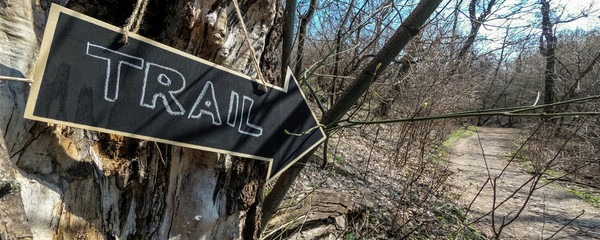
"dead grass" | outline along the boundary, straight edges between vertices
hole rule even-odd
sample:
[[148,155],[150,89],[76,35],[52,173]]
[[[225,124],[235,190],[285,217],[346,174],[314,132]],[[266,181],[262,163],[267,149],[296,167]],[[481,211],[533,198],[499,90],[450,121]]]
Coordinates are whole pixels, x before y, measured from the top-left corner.
[[[395,239],[454,238],[481,239],[476,230],[467,226],[463,213],[453,205],[445,183],[450,173],[445,162],[440,160],[440,152],[445,148],[442,139],[448,139],[451,127],[447,122],[437,121],[378,126],[364,126],[360,128],[345,129],[330,139],[328,157],[330,162],[324,170],[318,160],[308,164],[288,196],[306,196],[318,189],[329,189],[352,196],[352,200],[355,204],[348,213],[346,227],[334,231],[336,237],[347,239]],[[287,199],[281,206],[291,206],[307,199]],[[462,131],[450,135],[454,139],[464,136],[469,131]],[[320,148],[319,156],[323,155]]]

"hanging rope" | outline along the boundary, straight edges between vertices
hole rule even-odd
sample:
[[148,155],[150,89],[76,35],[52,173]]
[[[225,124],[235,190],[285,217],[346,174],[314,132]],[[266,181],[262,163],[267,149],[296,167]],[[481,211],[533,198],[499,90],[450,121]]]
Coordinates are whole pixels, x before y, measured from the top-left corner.
[[[127,21],[127,24],[123,27],[124,35],[122,41],[126,44],[128,44],[128,38],[129,32],[131,32],[135,34],[139,31],[149,0],[137,0],[136,4],[132,13],[132,14]],[[133,26],[135,22],[135,28],[131,31],[131,30]]]
[[267,91],[267,84],[263,77],[258,61],[256,58],[256,54],[252,45],[249,38],[249,35],[246,28],[241,11],[238,4],[237,0],[232,0],[239,21],[245,37],[245,41],[251,54],[251,59],[253,63],[255,69],[257,73],[257,77],[259,81],[263,84],[264,90],[266,93]]

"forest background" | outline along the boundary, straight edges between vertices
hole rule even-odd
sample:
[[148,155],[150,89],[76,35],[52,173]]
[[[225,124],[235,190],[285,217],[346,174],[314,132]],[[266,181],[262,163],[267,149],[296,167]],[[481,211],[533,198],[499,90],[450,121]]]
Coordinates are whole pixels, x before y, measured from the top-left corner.
[[[8,170],[2,197],[20,206],[5,225],[3,233],[10,237],[64,238],[192,238],[241,239],[296,237],[315,238],[328,237],[382,239],[419,238],[500,238],[511,221],[482,226],[471,220],[447,183],[457,170],[448,168],[449,140],[457,137],[455,129],[478,129],[473,126],[519,128],[525,133],[514,149],[507,149],[507,159],[521,161],[533,179],[522,184],[536,190],[537,182],[566,182],[587,188],[583,199],[597,204],[600,179],[600,103],[600,64],[600,33],[597,27],[599,11],[594,1],[500,0],[317,1],[274,0],[236,1],[171,1],[55,0],[18,1],[0,0],[2,64],[21,73],[16,80],[30,78],[50,3],[59,4],[118,26],[139,25],[138,34],[247,74],[278,85],[286,67],[290,65],[329,137],[325,144],[271,183],[264,185],[265,163],[244,159],[73,128],[31,122],[21,118],[29,86],[23,82],[1,80],[0,98],[3,161]],[[252,63],[255,56],[260,64],[260,73]],[[141,5],[145,16],[136,15]],[[241,19],[235,12],[241,8]]]

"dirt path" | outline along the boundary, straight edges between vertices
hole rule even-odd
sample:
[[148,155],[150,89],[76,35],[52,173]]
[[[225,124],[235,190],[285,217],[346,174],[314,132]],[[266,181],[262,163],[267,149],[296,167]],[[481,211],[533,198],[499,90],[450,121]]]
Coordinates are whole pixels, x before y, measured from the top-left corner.
[[[553,235],[552,239],[600,239],[600,209],[580,199],[575,195],[556,185],[552,184],[535,191],[528,203],[518,218],[502,230],[500,238],[507,239],[547,239]],[[487,164],[492,178],[498,175],[508,162],[508,153],[516,148],[514,141],[518,136],[520,130],[514,129],[486,128],[478,128],[480,144],[476,133],[457,141],[452,148],[450,159],[450,169],[455,172],[451,182],[454,187],[454,192],[460,195],[459,202],[463,207],[467,208],[488,178]],[[495,211],[494,218],[495,231],[492,226],[492,217],[490,213],[475,224],[478,229],[488,237],[493,238],[493,233],[498,231],[503,219],[507,222],[512,219],[526,201],[531,184],[528,184],[519,191],[514,196]],[[503,201],[531,178],[519,163],[512,163],[497,181],[496,196],[496,205]],[[472,221],[491,211],[494,200],[494,190],[488,183],[473,203],[467,217]],[[571,220],[577,217],[583,210],[585,213],[569,224]],[[485,162],[483,157],[481,145],[485,154]],[[555,233],[566,225],[559,233]],[[545,183],[539,182],[538,187]]]

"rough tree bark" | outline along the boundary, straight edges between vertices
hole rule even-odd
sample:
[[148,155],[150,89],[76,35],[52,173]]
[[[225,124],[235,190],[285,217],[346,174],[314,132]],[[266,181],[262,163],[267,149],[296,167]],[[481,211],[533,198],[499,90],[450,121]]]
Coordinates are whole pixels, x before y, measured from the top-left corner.
[[[15,176],[21,187],[22,201],[33,236],[37,239],[170,239],[255,239],[258,235],[266,166],[264,162],[244,159],[73,128],[30,121],[22,118],[29,87],[26,83],[0,81],[0,138],[6,139],[6,150],[16,171]],[[230,0],[188,0],[168,1],[150,1],[140,34],[187,52],[250,75],[255,75],[241,29]],[[49,9],[51,1],[115,25],[122,25],[131,13],[135,1],[109,0],[0,0],[0,62],[24,73],[29,73],[39,44],[33,32],[40,36],[45,14]],[[263,54],[276,12],[275,0],[257,0],[253,1],[240,1],[240,7],[258,58]]]
[[[12,0],[10,1],[0,1],[0,76],[18,77],[22,78],[30,68],[36,53],[37,40],[33,31],[32,11],[31,4],[26,1],[20,1]],[[4,142],[6,123],[6,117],[12,118],[14,106],[12,102],[4,100],[8,94],[16,94],[16,92],[5,92],[4,90],[9,88],[9,84],[16,86],[13,90],[18,91],[17,87],[25,85],[27,83],[16,82],[12,83],[0,80],[0,125],[0,239],[32,239],[32,234],[27,222],[27,218],[21,199],[21,184],[16,180],[15,171],[9,159],[8,145]]]
[[296,8],[297,0],[286,0],[283,29],[282,36],[282,59],[280,71],[280,84],[283,85],[288,67],[291,67],[292,53],[294,42],[294,32],[296,17]]
[[15,178],[13,169],[9,159],[7,149],[2,137],[0,137],[0,239],[32,239],[32,233],[27,223],[27,219],[21,199],[20,189],[20,185]]

